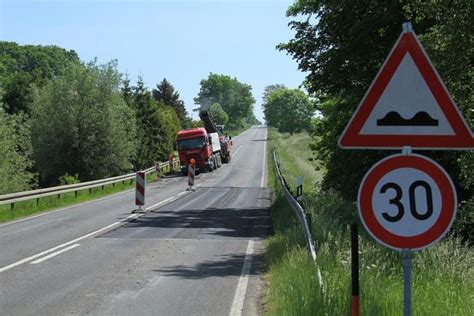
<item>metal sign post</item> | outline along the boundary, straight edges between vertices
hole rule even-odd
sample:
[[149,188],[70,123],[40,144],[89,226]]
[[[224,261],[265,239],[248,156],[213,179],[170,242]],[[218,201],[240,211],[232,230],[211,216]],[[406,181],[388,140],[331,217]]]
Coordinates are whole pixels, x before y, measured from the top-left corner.
[[402,249],[403,267],[404,292],[404,316],[411,316],[411,271],[412,267],[411,262],[411,250],[409,249],[404,249],[403,251]]

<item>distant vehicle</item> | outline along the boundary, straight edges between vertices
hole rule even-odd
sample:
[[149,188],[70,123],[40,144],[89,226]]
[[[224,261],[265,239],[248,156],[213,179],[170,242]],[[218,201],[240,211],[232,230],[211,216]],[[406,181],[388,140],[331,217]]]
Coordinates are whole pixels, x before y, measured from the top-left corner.
[[232,141],[224,136],[219,136],[216,126],[212,121],[207,111],[201,111],[199,115],[204,124],[204,128],[200,127],[178,131],[177,136],[177,144],[182,174],[187,175],[188,167],[192,158],[196,161],[196,170],[201,171],[206,170],[210,172],[220,167],[223,162],[230,162],[231,158],[231,149]]

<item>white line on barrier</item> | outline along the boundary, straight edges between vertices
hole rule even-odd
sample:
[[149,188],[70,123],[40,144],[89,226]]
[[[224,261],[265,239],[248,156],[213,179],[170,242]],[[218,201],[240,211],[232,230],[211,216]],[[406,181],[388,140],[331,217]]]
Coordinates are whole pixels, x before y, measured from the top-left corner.
[[239,281],[230,312],[230,316],[240,316],[242,313],[244,302],[246,292],[249,278],[252,261],[252,257],[254,250],[254,240],[249,240],[247,249]]
[[38,264],[49,259],[54,257],[60,254],[75,248],[81,245],[79,244],[75,244],[73,245],[72,245],[59,251],[52,253],[42,258],[32,262],[29,264]]

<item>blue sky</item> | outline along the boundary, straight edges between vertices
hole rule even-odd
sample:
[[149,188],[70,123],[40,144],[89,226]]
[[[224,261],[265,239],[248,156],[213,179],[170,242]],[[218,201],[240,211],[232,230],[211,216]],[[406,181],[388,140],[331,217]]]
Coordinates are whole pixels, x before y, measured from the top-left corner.
[[254,111],[258,119],[264,117],[260,107],[264,87],[270,84],[281,83],[295,89],[303,82],[304,74],[297,70],[297,63],[284,53],[276,50],[275,46],[292,38],[293,33],[287,26],[289,20],[285,15],[286,10],[293,1],[273,0],[182,1],[78,1],[22,1],[0,0],[0,39],[25,44],[57,45],[64,48],[75,50],[83,61],[88,61],[96,57],[101,64],[113,59],[118,59],[120,72],[127,73],[134,82],[138,75],[142,75],[147,86],[151,88],[165,77],[174,85],[185,102],[189,113],[195,106],[193,100],[199,90],[199,82],[208,76],[210,72],[229,75],[251,85],[256,102]]

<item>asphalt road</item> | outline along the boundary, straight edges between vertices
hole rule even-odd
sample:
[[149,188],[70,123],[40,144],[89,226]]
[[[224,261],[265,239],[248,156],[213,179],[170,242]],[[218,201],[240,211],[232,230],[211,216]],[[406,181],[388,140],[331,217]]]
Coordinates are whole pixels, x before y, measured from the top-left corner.
[[130,190],[119,194],[0,226],[0,315],[222,315],[253,315],[262,313],[261,297],[264,293],[263,268],[263,241],[269,230],[270,191],[266,187],[266,174],[265,149],[267,130],[262,127],[254,127],[234,138],[233,160],[216,171],[201,174],[196,178],[197,190],[193,192],[185,191],[188,180],[184,177],[169,177],[146,187],[146,214],[130,214],[134,207],[134,191]]

